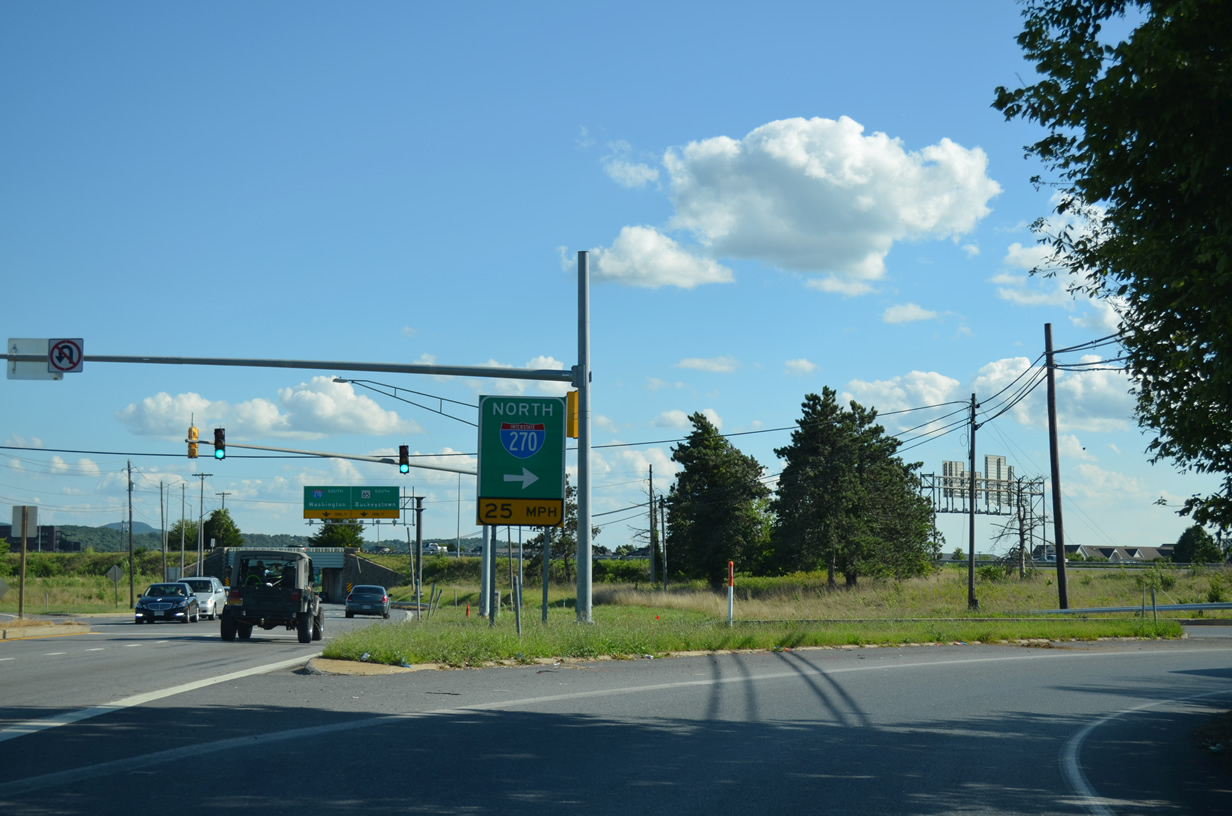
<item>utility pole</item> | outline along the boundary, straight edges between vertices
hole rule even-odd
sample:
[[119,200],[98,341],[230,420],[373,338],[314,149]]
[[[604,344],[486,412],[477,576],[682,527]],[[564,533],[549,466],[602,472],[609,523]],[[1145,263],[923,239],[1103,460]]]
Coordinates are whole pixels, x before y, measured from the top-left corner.
[[133,524],[132,501],[133,484],[131,474],[131,459],[127,463],[128,495],[128,548],[130,603],[130,609],[135,608],[134,569],[134,553],[132,528]]
[[591,449],[591,388],[589,310],[589,251],[578,251],[578,357],[573,384],[578,389],[577,502],[577,556],[576,560],[577,576],[576,616],[579,623],[592,624],[592,562]]
[[1068,598],[1062,514],[1062,496],[1061,492],[1057,427],[1054,363],[1051,328],[1051,323],[1045,323],[1045,341],[1047,388],[1047,404],[1049,431],[1051,482],[1054,517],[1054,526],[1055,554],[1059,600],[1059,609],[1068,609]]
[[1025,577],[1025,567],[1027,546],[1025,532],[1025,510],[1022,504],[1022,478],[1020,477],[1018,481],[1017,490],[1017,503],[1016,507],[1017,515],[1019,539],[1019,578]]
[[969,610],[978,610],[978,601],[975,595],[975,521],[977,498],[977,484],[975,467],[976,457],[976,443],[975,438],[977,426],[976,417],[977,402],[974,392],[971,396],[970,419],[970,440],[969,463],[970,468],[969,483],[969,553],[968,576],[968,598]]
[[663,554],[663,588],[666,593],[668,578],[666,547],[665,501],[661,495],[659,501],[660,522],[659,529]]
[[655,520],[653,480],[653,465],[648,465],[649,481],[649,559],[650,565],[649,578],[652,588],[656,582],[655,562],[656,558]]
[[198,552],[195,575],[200,575],[202,558],[204,535],[203,502],[204,504],[204,479],[214,474],[196,474],[201,480],[201,486],[199,513],[198,542]]
[[181,537],[180,546],[181,544],[181,553],[179,578],[183,578],[185,562],[185,539],[186,515],[185,511],[186,503],[186,483],[182,483]]
[[167,579],[167,534],[165,522],[165,509],[163,487],[163,482],[160,480],[160,525],[162,529],[161,539],[162,561],[162,579],[165,583]]
[[225,499],[226,495],[231,495],[233,492],[219,492],[215,494],[222,497],[221,505],[221,509],[225,509]]

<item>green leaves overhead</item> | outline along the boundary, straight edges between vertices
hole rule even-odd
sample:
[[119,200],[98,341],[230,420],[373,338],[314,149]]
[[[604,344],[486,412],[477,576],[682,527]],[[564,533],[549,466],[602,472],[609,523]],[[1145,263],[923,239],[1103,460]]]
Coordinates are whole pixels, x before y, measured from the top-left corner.
[[[1025,148],[1053,176],[1034,180],[1060,189],[1055,214],[1070,221],[1065,228],[1037,221],[1041,241],[1054,250],[1048,266],[1068,273],[1072,288],[1110,301],[1121,317],[1121,337],[1132,378],[1138,423],[1155,434],[1147,449],[1187,469],[1224,476],[1220,493],[1190,498],[1183,512],[1206,524],[1232,522],[1232,281],[1232,153],[1227,148],[1232,117],[1232,4],[1222,0],[1030,0],[1024,4],[1024,29],[1017,41],[1041,75],[1034,85],[996,89],[994,106],[1009,119],[1024,118],[1044,127],[1044,137]],[[1120,41],[1107,32],[1125,27],[1125,19],[1138,24]]]

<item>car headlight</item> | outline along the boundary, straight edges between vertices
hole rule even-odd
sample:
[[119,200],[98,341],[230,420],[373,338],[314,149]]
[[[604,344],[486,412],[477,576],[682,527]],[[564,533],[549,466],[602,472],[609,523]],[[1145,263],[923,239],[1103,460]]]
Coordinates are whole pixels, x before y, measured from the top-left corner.
[[182,608],[188,605],[188,600],[180,600],[173,605],[177,608]]

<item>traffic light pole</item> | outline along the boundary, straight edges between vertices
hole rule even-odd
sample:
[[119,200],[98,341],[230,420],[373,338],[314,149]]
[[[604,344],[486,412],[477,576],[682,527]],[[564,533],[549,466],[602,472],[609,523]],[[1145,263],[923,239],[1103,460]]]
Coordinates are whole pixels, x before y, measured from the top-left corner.
[[591,445],[589,301],[589,252],[578,251],[578,362],[574,370],[574,386],[578,391],[578,470],[576,554],[577,578],[576,614],[578,623],[592,623],[592,533],[590,452]]
[[[191,365],[353,371],[486,378],[574,382],[573,371],[554,369],[524,369],[478,366],[449,366],[360,362],[314,361],[244,358],[212,358],[103,355],[83,355],[81,363],[114,363],[176,365]],[[7,352],[0,357],[11,362],[47,362],[47,355]]]
[[[288,453],[324,458],[335,458],[394,465],[399,465],[398,461],[390,457],[381,457],[305,450],[242,444],[228,442],[226,447],[254,450]],[[420,464],[409,462],[409,467],[436,470],[469,475],[476,475],[475,469],[462,466],[457,466],[434,464]],[[199,439],[196,443],[208,445],[213,444],[207,440]]]

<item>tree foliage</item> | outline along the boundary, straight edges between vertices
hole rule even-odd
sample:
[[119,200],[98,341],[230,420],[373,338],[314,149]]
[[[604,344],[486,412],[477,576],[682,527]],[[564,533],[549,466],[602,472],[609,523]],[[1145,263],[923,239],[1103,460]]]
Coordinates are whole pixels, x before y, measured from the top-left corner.
[[1199,525],[1193,525],[1184,531],[1173,548],[1171,560],[1175,563],[1190,563],[1201,564],[1218,563],[1224,560],[1218,545],[1209,533]]
[[190,520],[175,521],[167,532],[167,546],[169,550],[179,550],[181,542],[181,530],[183,533],[183,539],[184,547],[195,551],[197,544],[198,523]]
[[900,443],[875,422],[877,413],[852,401],[847,409],[840,408],[835,390],[824,388],[822,395],[807,394],[789,445],[774,451],[785,463],[771,508],[775,519],[771,537],[774,559],[782,572],[828,568],[833,585],[835,571],[843,573],[847,586],[856,586],[860,575],[891,575],[903,577],[922,573],[935,553],[931,542],[931,506],[921,494],[916,464],[906,465],[895,455]]
[[[531,554],[525,568],[530,571],[541,571],[544,543],[547,537],[551,536],[550,560],[563,564],[565,583],[571,583],[573,579],[572,565],[577,551],[578,512],[576,490],[566,474],[565,514],[563,527],[547,528],[537,528],[541,531],[526,543],[524,550]],[[592,552],[596,549],[595,541],[602,528],[592,524],[591,531]]]
[[673,449],[672,460],[682,466],[666,499],[669,510],[667,542],[671,569],[691,578],[705,578],[716,587],[726,579],[729,561],[733,562],[737,571],[748,572],[759,568],[764,559],[769,530],[766,500],[771,492],[761,480],[763,469],[755,460],[736,449],[702,413],[694,413],[689,417],[693,430],[684,442]]
[[358,520],[350,519],[344,519],[335,521],[327,521],[309,538],[310,546],[317,547],[350,547],[363,549],[363,526]]
[[[1110,300],[1121,315],[1121,337],[1133,381],[1137,420],[1154,435],[1148,449],[1156,461],[1168,458],[1182,467],[1223,477],[1221,493],[1190,498],[1182,512],[1202,523],[1232,522],[1232,327],[1232,167],[1229,162],[1227,125],[1232,119],[1232,4],[1222,0],[1028,0],[1024,10],[1025,26],[1017,41],[1043,77],[1032,86],[996,89],[995,106],[1009,119],[1024,118],[1042,125],[1047,135],[1025,149],[1055,175],[1060,191],[1056,213],[1071,226],[1051,230],[1042,218],[1036,225],[1054,253],[1049,265],[1072,274],[1073,288]],[[1105,32],[1128,12],[1142,20],[1123,41],[1113,41]]]
[[228,510],[222,508],[212,512],[204,525],[204,545],[208,548],[212,539],[214,547],[238,547],[243,546],[244,540],[239,528],[231,517]]

